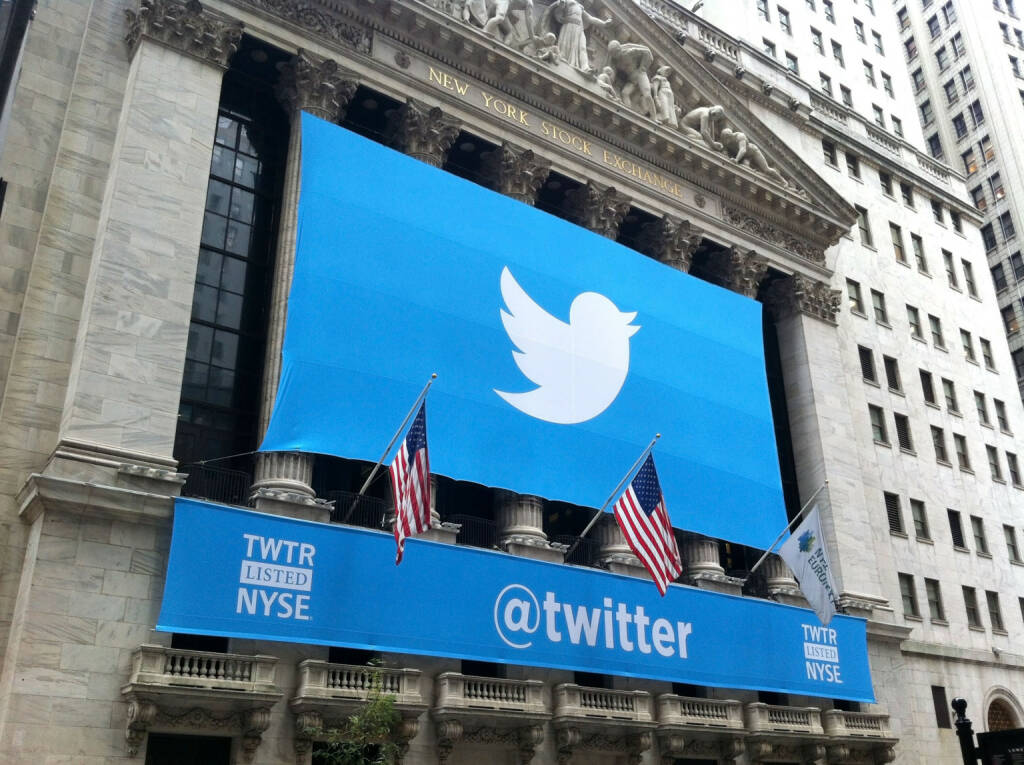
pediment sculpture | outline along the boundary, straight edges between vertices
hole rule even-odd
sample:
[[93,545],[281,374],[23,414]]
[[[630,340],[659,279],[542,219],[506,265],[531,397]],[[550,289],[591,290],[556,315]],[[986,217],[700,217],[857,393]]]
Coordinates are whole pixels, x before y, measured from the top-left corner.
[[615,22],[606,11],[598,10],[598,3],[580,0],[458,0],[444,4],[466,23],[479,29],[502,43],[563,72],[608,100],[700,144],[778,185],[800,195],[805,193],[786,178],[769,159],[764,149],[752,140],[729,116],[723,106],[707,102],[694,88],[663,62],[658,62],[650,47],[640,42],[612,37]]

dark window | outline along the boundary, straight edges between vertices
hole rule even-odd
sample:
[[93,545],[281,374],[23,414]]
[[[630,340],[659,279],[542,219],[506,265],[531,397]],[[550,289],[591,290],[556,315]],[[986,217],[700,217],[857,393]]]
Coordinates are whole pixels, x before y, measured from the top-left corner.
[[915,536],[919,539],[926,540],[930,540],[930,533],[926,509],[924,502],[916,499],[910,499],[910,504],[915,532]]
[[936,397],[933,382],[933,378],[931,373],[924,370],[920,370],[919,369],[923,396],[926,403],[932,404],[936,404]]
[[912,575],[902,573],[898,573],[903,608],[905,616],[920,617],[916,589],[914,580]]
[[931,688],[937,726],[940,728],[951,728],[950,708],[947,702],[945,688],[940,686],[932,686]]
[[195,634],[172,633],[171,642],[171,648],[183,650],[197,651],[213,653],[227,653],[229,648],[229,639],[225,637]]
[[900,373],[899,375],[898,363],[895,358],[887,356],[883,356],[883,364],[889,389],[896,391],[902,391]]
[[904,527],[901,509],[900,497],[896,494],[889,492],[884,492],[884,499],[889,528],[890,532],[900,533],[904,533]]
[[147,740],[145,765],[180,765],[180,763],[193,763],[205,765],[227,765],[231,760],[231,738],[177,735],[150,733]]
[[905,415],[894,413],[894,418],[897,436],[897,440],[900,448],[906,451],[913,451],[913,441],[908,417]]
[[960,513],[951,509],[947,509],[947,513],[953,545],[955,548],[966,549],[965,540],[962,527]]
[[859,357],[862,374],[863,379],[873,382],[877,382],[877,377],[874,362],[872,350],[862,346],[858,346]]

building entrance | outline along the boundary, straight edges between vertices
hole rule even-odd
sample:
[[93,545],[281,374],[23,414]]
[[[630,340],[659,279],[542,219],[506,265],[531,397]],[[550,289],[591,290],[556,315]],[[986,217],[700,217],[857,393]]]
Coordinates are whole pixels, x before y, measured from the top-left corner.
[[184,762],[193,765],[230,765],[231,738],[171,735],[161,734],[150,734],[148,741],[145,765],[179,765]]

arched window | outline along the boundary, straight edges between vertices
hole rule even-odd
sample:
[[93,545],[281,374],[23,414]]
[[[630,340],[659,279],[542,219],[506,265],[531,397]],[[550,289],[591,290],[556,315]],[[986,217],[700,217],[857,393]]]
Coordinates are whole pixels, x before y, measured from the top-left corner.
[[1019,727],[1016,717],[1010,705],[1004,701],[996,699],[989,705],[987,716],[987,730],[991,732],[1014,729]]

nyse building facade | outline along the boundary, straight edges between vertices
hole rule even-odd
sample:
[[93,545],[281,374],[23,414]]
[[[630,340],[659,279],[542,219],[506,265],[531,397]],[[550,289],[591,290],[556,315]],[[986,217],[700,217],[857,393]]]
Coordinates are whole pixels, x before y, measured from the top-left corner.
[[[4,21],[0,318],[0,647],[0,757],[8,763],[324,763],[347,720],[383,693],[399,715],[385,737],[403,763],[959,763],[949,701],[965,696],[978,731],[1023,727],[1024,483],[1017,453],[1024,416],[974,211],[960,175],[926,155],[918,130],[893,136],[812,88],[773,57],[667,0],[55,0],[14,6]],[[684,569],[662,598],[609,512],[584,536],[594,513],[657,432],[654,458]],[[430,459],[430,530],[410,541],[396,567],[388,470],[369,480],[375,462],[433,372],[426,417]],[[803,507],[817,507],[840,613],[823,625],[779,556],[760,557]]]

